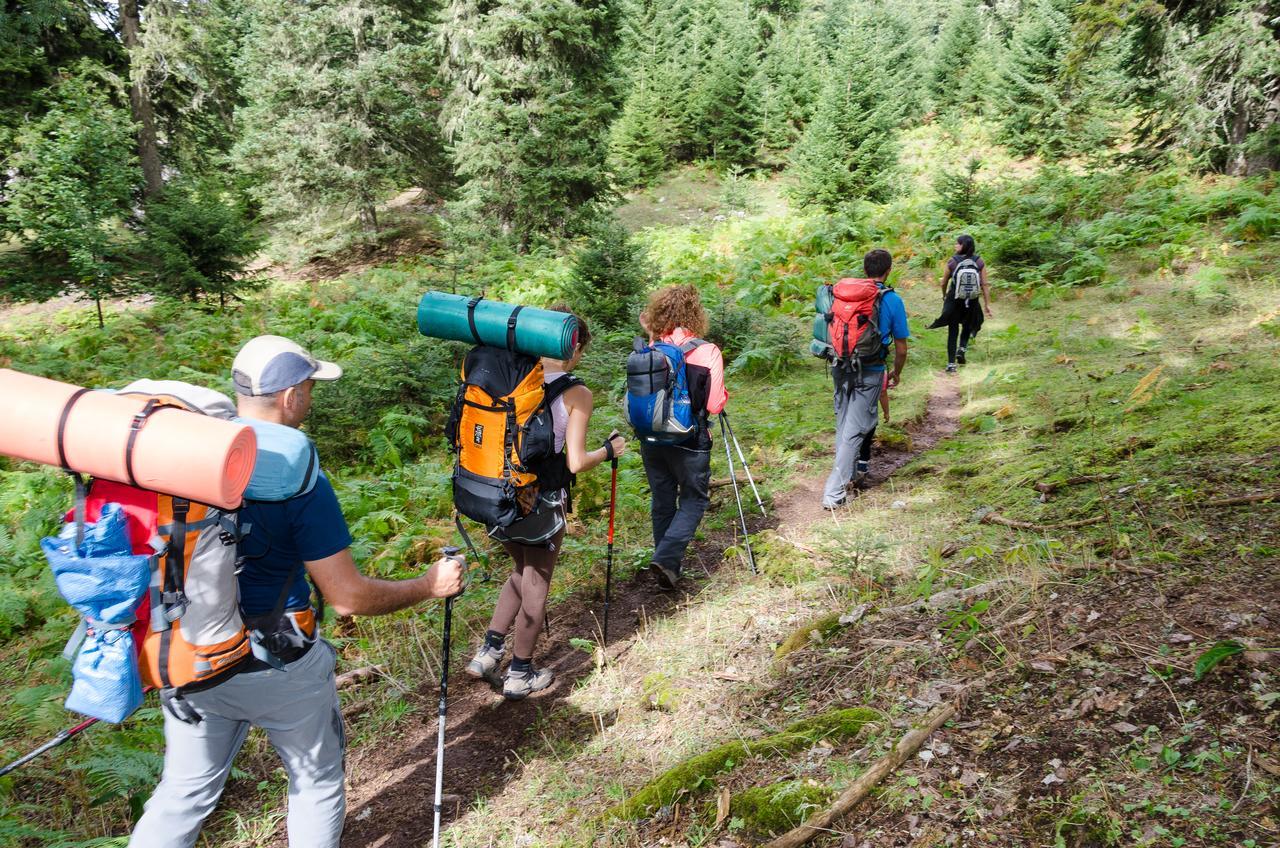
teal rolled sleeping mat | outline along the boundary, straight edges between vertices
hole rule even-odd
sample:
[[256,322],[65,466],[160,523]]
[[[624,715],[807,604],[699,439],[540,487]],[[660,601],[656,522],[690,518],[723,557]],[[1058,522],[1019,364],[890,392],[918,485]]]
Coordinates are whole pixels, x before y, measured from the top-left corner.
[[421,298],[417,312],[418,330],[425,336],[510,349],[529,355],[564,360],[571,356],[577,344],[578,320],[571,314],[529,307],[516,306],[486,299],[428,290]]

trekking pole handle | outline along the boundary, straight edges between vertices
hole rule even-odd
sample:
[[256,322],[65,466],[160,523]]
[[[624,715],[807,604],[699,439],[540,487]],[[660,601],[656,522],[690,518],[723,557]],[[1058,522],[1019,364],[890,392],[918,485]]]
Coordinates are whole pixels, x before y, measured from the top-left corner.
[[611,462],[616,464],[617,460],[612,444],[612,440],[620,435],[620,434],[615,428],[606,438],[603,443],[603,448],[606,453],[606,458]]
[[[466,565],[466,559],[462,552],[462,548],[451,545],[441,547],[441,556],[455,561],[462,565],[465,571]],[[463,587],[456,595],[450,597],[448,600],[458,597],[464,592],[467,584],[464,578]]]

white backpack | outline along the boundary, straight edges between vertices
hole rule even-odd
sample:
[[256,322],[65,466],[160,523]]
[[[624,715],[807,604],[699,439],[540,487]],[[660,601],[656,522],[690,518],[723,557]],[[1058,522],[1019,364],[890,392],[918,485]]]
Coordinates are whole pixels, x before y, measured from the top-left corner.
[[971,257],[967,257],[958,263],[953,273],[953,290],[955,299],[967,301],[973,298],[977,297],[981,290],[981,277],[979,268],[975,260]]

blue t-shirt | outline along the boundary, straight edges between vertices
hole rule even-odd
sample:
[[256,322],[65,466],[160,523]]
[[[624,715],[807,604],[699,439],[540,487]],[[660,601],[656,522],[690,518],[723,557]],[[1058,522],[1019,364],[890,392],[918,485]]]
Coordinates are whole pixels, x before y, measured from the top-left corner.
[[[893,339],[909,339],[910,335],[905,305],[899,294],[895,291],[887,291],[882,298],[880,318],[884,344],[892,348]],[[867,365],[863,370],[869,372],[876,372],[885,370],[885,365]],[[889,356],[893,353],[891,348]],[[882,283],[881,288],[885,289]]]
[[261,615],[272,611],[289,576],[297,567],[297,574],[286,598],[285,609],[305,609],[310,601],[311,591],[303,562],[323,559],[338,553],[352,544],[352,539],[333,487],[322,472],[311,492],[280,502],[246,501],[240,513],[241,526],[249,525],[249,532],[240,545],[244,561],[239,580],[242,607],[247,615]]

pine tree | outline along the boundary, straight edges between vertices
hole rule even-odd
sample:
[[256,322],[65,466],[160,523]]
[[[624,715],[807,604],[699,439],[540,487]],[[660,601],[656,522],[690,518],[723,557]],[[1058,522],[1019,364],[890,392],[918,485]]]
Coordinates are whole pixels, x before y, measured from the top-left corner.
[[945,115],[975,112],[974,101],[985,99],[985,89],[982,71],[990,59],[991,51],[983,36],[981,21],[972,0],[957,0],[950,17],[946,20],[935,48],[929,90],[935,110]]
[[611,129],[610,144],[610,167],[620,186],[627,187],[649,185],[668,165],[665,141],[669,132],[664,122],[663,109],[652,80],[641,78],[633,81],[633,87],[620,116]]
[[997,90],[1001,126],[1000,138],[1017,155],[1039,154],[1051,157],[1060,156],[1071,147],[1071,135],[1068,125],[1070,105],[1062,90],[1062,72],[1070,35],[1070,24],[1067,17],[1046,0],[1039,0],[1026,6],[1013,34],[1010,44],[999,66]]
[[447,77],[452,87],[446,105],[446,133],[452,139],[457,172],[464,180],[463,205],[482,220],[493,220],[503,232],[515,237],[521,249],[528,249],[538,234],[571,234],[588,205],[608,196],[607,146],[609,126],[617,110],[612,52],[617,40],[617,13],[610,0],[499,0],[493,3],[458,0],[449,9],[444,30]]
[[851,30],[838,57],[839,61],[823,91],[812,119],[794,152],[790,171],[795,180],[791,193],[800,202],[833,211],[857,199],[882,200],[889,194],[896,157],[896,107],[882,82],[884,78],[872,47],[872,38],[866,29]]
[[759,91],[756,84],[757,50],[755,34],[744,10],[735,5],[723,11],[717,22],[717,37],[711,51],[712,56],[690,96],[694,115],[693,141],[699,153],[724,165],[747,165],[754,162],[759,136]]
[[817,74],[823,60],[809,27],[797,25],[778,30],[766,45],[755,84],[760,93],[760,134],[761,157],[765,164],[781,164],[786,151],[790,150],[799,139],[821,92],[821,82]]
[[147,290],[172,297],[195,301],[209,296],[225,307],[227,299],[238,299],[240,294],[261,288],[265,280],[245,274],[245,265],[264,245],[263,235],[246,212],[243,202],[214,177],[184,177],[170,180],[147,205],[140,253],[142,278]]
[[135,143],[122,80],[85,59],[76,66],[76,72],[46,93],[50,106],[40,118],[23,126],[15,137],[15,150],[6,162],[12,176],[5,190],[3,229],[23,246],[19,256],[6,258],[3,280],[6,295],[39,300],[70,290],[97,303],[99,326],[102,322],[101,300],[124,292],[124,259],[118,224],[130,213],[132,200],[142,181],[135,156]]
[[250,0],[246,35],[240,59],[246,105],[235,113],[244,130],[232,153],[238,165],[254,177],[253,194],[268,217],[301,219],[331,209],[356,209],[364,226],[377,229],[377,203],[386,192],[414,185],[440,191],[446,170],[437,129],[438,104],[432,95],[436,63],[422,22],[431,8],[412,0],[321,0],[305,4],[284,0]]

